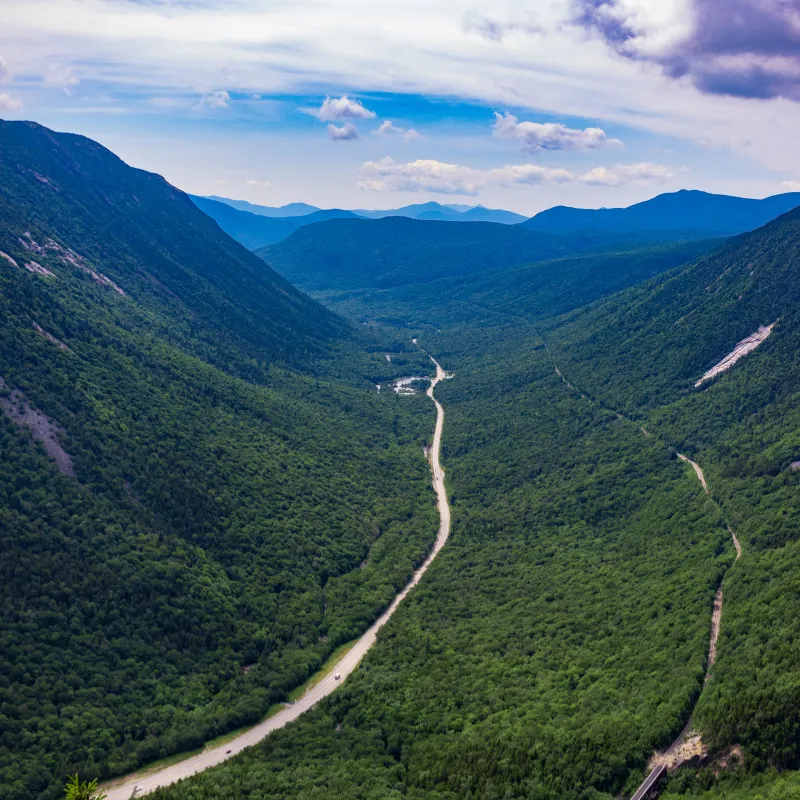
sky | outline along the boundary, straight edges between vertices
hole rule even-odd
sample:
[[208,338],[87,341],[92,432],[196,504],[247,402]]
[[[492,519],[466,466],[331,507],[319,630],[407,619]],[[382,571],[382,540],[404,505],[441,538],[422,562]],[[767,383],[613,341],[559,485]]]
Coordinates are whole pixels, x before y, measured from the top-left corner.
[[0,29],[0,119],[27,119],[96,139],[134,166],[157,172],[183,190],[276,206],[301,200],[321,207],[388,208],[431,200],[510,209],[528,215],[558,204],[589,207],[629,205],[663,192],[686,188],[755,197],[800,190],[800,0],[369,0],[3,0]]

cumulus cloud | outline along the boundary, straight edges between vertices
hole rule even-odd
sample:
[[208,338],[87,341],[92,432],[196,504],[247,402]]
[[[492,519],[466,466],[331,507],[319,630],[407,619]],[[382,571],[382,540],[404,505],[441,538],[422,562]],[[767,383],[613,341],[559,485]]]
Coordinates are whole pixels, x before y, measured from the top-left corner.
[[383,192],[394,191],[426,191],[449,194],[477,195],[479,186],[476,181],[481,171],[433,160],[419,160],[407,163],[398,163],[388,157],[378,162],[371,161],[364,164],[361,169],[358,184],[360,189]]
[[357,140],[359,137],[359,133],[357,127],[352,123],[349,122],[340,127],[330,123],[327,127],[331,139],[335,141],[348,141]]
[[327,97],[319,109],[313,112],[321,121],[332,122],[343,120],[363,120],[375,118],[376,113],[364,107],[359,100],[349,98],[346,94],[338,98]]
[[597,149],[610,145],[622,146],[619,139],[609,139],[601,128],[590,127],[583,130],[569,128],[562,123],[551,123],[519,122],[518,118],[507,112],[501,115],[495,111],[495,121],[493,127],[493,136],[500,138],[514,140],[521,143],[523,152],[535,153],[545,150],[580,150]]
[[0,93],[0,111],[15,111],[20,110],[23,106],[22,102],[6,93]]
[[658,64],[669,77],[689,80],[703,93],[762,99],[781,97],[800,101],[800,0],[687,0],[653,3],[648,0],[575,0],[575,23],[598,34],[611,46],[626,57]]
[[217,91],[209,92],[202,96],[198,103],[198,107],[212,109],[216,109],[227,108],[230,100],[231,99],[228,92],[224,90]]
[[358,185],[362,190],[384,192],[394,191],[429,192],[475,196],[484,188],[491,186],[511,187],[515,186],[577,183],[612,186],[627,184],[648,184],[665,182],[675,175],[669,168],[649,163],[596,168],[582,175],[577,175],[569,170],[530,164],[510,165],[492,169],[480,169],[432,160],[419,160],[401,164],[388,156],[380,161],[367,161],[360,170]]
[[407,142],[411,141],[420,137],[420,135],[414,128],[405,128],[395,125],[391,120],[385,120],[377,130],[376,134],[385,136],[394,135],[400,135]]
[[793,180],[782,181],[782,186],[786,191],[791,192],[800,192],[800,182]]
[[247,185],[255,186],[270,187],[271,183],[268,181],[261,181],[254,179],[248,179],[246,182]]
[[0,82],[4,82],[10,80],[11,76],[11,72],[5,59],[0,54]]
[[629,165],[618,165],[611,167],[597,167],[581,175],[578,180],[582,183],[615,187],[622,185],[648,185],[665,183],[675,177],[675,171],[668,167],[650,162],[640,162]]

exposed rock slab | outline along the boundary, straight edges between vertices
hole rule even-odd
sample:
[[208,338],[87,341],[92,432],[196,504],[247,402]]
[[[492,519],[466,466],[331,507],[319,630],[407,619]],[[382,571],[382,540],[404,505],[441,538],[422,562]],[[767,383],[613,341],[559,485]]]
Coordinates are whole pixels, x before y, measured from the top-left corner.
[[730,368],[742,358],[754,350],[768,338],[777,322],[777,321],[768,326],[762,326],[754,333],[739,342],[732,351],[703,375],[695,384],[696,388]]
[[[0,396],[0,408],[14,423],[29,430],[34,438],[42,444],[46,452],[53,460],[60,471],[70,477],[76,477],[71,457],[64,449],[59,440],[59,436],[63,431],[57,423],[42,412],[30,406],[25,395],[20,391],[14,388],[9,396]],[[0,389],[6,388],[5,381],[0,376]]]

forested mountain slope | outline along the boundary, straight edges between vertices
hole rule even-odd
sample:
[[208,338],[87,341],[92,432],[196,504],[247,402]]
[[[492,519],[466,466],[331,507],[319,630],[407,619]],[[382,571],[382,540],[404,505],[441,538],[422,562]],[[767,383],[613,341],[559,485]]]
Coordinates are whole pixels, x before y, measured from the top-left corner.
[[[800,639],[797,577],[800,573],[800,410],[797,317],[800,212],[795,212],[643,284],[571,311],[558,281],[536,282],[536,264],[517,293],[506,269],[485,276],[484,295],[459,299],[460,286],[439,280],[440,303],[427,309],[434,324],[424,325],[406,314],[420,285],[404,287],[406,308],[396,317],[456,375],[439,394],[448,412],[443,453],[454,513],[452,540],[406,607],[398,611],[358,674],[314,713],[226,765],[156,795],[167,800],[301,796],[305,798],[549,798],[591,800],[630,795],[644,776],[650,755],[670,743],[691,716],[708,752],[709,767],[685,767],[669,783],[667,797],[792,797],[798,776],[775,771],[800,768]],[[389,315],[400,290],[364,288],[347,301],[357,315]],[[749,335],[774,322],[770,335],[728,371],[696,386],[701,377]],[[721,585],[725,598],[716,663],[704,682],[713,598]],[[711,490],[706,495],[692,468],[676,459],[676,449],[701,463]],[[736,563],[729,525],[737,535],[744,553]],[[623,272],[644,273],[634,252]],[[544,310],[555,299],[563,315],[549,317]],[[585,280],[593,273],[582,259],[576,259]],[[577,264],[567,259],[564,280]]]
[[[744,545],[746,555],[727,581],[726,608],[715,678],[698,704],[698,722],[714,751],[741,745],[746,765],[752,770],[800,768],[799,728],[800,667],[797,578],[800,573],[800,519],[798,515],[800,443],[800,391],[798,305],[800,298],[800,212],[794,210],[756,232],[742,236],[687,268],[554,323],[546,334],[555,357],[578,386],[608,405],[626,410],[704,465],[712,490]],[[769,337],[727,371],[696,386],[707,370],[726,356],[745,337],[775,322]]]
[[257,252],[290,281],[308,291],[382,289],[419,285],[446,278],[463,280],[502,268],[591,252],[609,252],[648,244],[653,240],[647,236],[594,233],[559,236],[527,230],[521,226],[478,222],[467,224],[414,220],[397,217],[379,220],[333,220],[304,227],[283,241]]
[[336,276],[332,276],[324,289],[309,290],[312,295],[336,311],[363,323],[405,327],[414,330],[447,329],[478,324],[485,318],[517,316],[530,320],[540,319],[572,310],[669,270],[719,246],[720,239],[647,245],[629,244],[618,250],[575,255],[493,270],[466,277],[451,277],[383,289],[336,289]]
[[591,230],[624,233],[651,231],[665,232],[674,231],[682,232],[693,231],[709,236],[728,236],[755,229],[800,205],[800,193],[786,193],[762,199],[755,199],[713,194],[694,190],[682,190],[677,192],[664,194],[626,208],[583,209],[560,206],[543,211],[521,225],[529,229],[559,234]]
[[0,125],[0,539],[0,796],[5,800],[59,797],[68,770],[103,777],[190,747],[232,727],[256,720],[320,664],[331,650],[366,628],[420,563],[435,535],[436,517],[423,450],[434,418],[425,399],[376,393],[371,381],[398,370],[419,368],[420,357],[399,353],[390,365],[373,341],[290,286],[195,207],[189,198],[155,175],[132,169],[94,142],[22,122]]
[[769,352],[782,337],[776,336],[781,330],[790,337],[796,326],[797,306],[800,291],[800,212],[798,208],[752,233],[742,235],[692,264],[553,323],[558,328],[551,338],[553,348],[568,347],[569,366],[577,382],[610,398],[621,407],[633,409],[650,404],[660,404],[693,391],[695,382],[739,342],[762,326],[777,322],[774,338],[770,337],[756,353]]
[[[344,322],[325,312],[226,235],[182,193],[159,176],[131,168],[100,145],[84,137],[55,133],[32,123],[0,122],[2,186],[3,245],[22,262],[50,254],[87,282],[94,280],[81,264],[67,265],[69,257],[46,245],[51,236],[63,247],[75,249],[88,265],[101,262],[107,275],[129,296],[143,304],[154,303],[176,314],[171,335],[196,340],[208,357],[216,349],[222,359],[234,358],[243,363],[257,355],[286,363],[299,364],[330,353],[332,341],[344,334]],[[36,245],[22,243],[27,232]]]

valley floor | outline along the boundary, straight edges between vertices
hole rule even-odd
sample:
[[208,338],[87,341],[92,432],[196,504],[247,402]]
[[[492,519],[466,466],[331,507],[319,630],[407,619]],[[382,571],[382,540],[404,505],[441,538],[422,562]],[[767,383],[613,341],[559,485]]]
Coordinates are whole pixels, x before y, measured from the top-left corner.
[[167,786],[221,764],[297,719],[339,688],[358,666],[366,654],[377,641],[378,632],[388,621],[408,594],[418,583],[447,541],[450,533],[451,516],[445,483],[445,474],[440,460],[444,420],[444,408],[434,395],[435,388],[447,376],[439,363],[431,357],[436,372],[426,393],[436,405],[437,415],[429,455],[434,490],[436,494],[440,520],[437,537],[430,553],[409,582],[380,617],[355,643],[325,676],[297,700],[245,732],[203,752],[155,771],[138,773],[129,778],[114,781],[104,789],[107,800],[128,800],[132,796],[139,797],[149,794],[159,787]]

